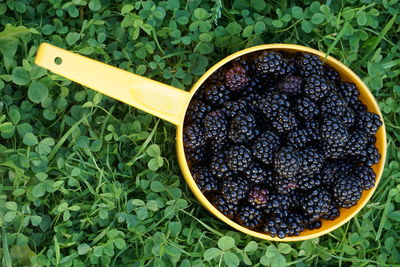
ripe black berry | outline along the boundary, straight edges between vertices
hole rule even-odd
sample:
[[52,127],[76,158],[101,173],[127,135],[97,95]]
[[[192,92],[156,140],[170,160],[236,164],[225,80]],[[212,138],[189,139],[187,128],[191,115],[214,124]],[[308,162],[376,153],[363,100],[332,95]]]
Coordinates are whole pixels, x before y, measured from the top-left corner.
[[312,75],[323,75],[323,68],[322,63],[318,56],[308,53],[304,53],[306,54],[301,54],[296,57],[296,66],[300,75],[304,77],[308,77]]
[[274,161],[275,165],[275,170],[280,176],[288,178],[293,177],[297,174],[300,169],[301,163],[301,159],[298,153],[293,148],[289,147],[285,147],[276,152]]
[[201,167],[194,167],[191,172],[193,177],[196,182],[196,183],[200,190],[204,193],[208,193],[214,191],[218,191],[219,189],[219,185],[218,180],[214,177],[212,175],[208,169],[209,168]]
[[263,218],[262,213],[261,211],[254,207],[250,205],[243,205],[239,210],[237,215],[237,221],[242,225],[248,228],[253,229],[258,227],[261,223]]
[[281,141],[279,137],[274,133],[270,131],[266,131],[258,137],[252,147],[253,156],[258,159],[265,164],[269,164],[273,162],[274,153],[275,153],[281,144]]
[[209,113],[205,116],[204,121],[204,132],[205,138],[210,139],[214,140],[212,141],[222,142],[226,139],[227,135],[228,125],[225,115],[222,110],[217,110]]
[[191,124],[187,126],[186,126],[183,131],[183,138],[184,144],[187,148],[192,149],[198,148],[199,147],[205,145],[205,140],[203,131],[199,125],[195,124]]
[[222,84],[211,84],[205,89],[204,94],[204,101],[213,105],[217,107],[221,106],[227,101],[230,99],[230,93],[228,89]]
[[258,131],[256,128],[256,121],[254,116],[250,114],[240,114],[233,118],[231,122],[231,126],[228,135],[230,139],[234,142],[239,144],[242,143],[247,142],[251,140],[257,135]]
[[305,85],[304,90],[305,94],[311,99],[315,101],[319,101],[328,93],[329,89],[329,85],[327,81],[324,77],[318,75],[314,75],[309,77],[305,80]]
[[226,157],[226,161],[229,168],[233,171],[243,171],[247,169],[251,164],[252,162],[252,157],[251,152],[246,146],[240,145],[242,146],[234,146],[230,148]]
[[236,177],[229,177],[225,179],[224,180],[222,184],[222,194],[225,199],[230,202],[234,202],[235,203],[244,198],[245,198],[248,192],[249,188],[248,182],[244,179],[243,179]]

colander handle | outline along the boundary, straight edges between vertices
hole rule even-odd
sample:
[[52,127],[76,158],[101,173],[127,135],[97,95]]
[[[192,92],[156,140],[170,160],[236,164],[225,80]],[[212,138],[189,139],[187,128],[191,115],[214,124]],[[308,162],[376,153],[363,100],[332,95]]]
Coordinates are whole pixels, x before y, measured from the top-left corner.
[[173,87],[126,71],[65,50],[47,43],[42,43],[39,47],[35,60],[36,64],[51,71],[52,72],[97,91],[108,96],[116,99],[177,125],[182,123],[186,108],[190,97],[190,93]]

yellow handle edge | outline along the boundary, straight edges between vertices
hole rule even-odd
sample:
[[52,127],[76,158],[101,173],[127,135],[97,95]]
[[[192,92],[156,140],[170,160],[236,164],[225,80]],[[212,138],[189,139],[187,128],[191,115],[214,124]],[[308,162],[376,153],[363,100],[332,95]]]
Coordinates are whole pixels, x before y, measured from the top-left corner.
[[42,43],[39,47],[34,61],[37,65],[47,69],[54,73],[90,88],[101,93],[135,107],[177,125],[182,124],[188,103],[191,97],[190,93],[168,85],[134,74],[129,72],[83,56],[79,55],[47,43]]

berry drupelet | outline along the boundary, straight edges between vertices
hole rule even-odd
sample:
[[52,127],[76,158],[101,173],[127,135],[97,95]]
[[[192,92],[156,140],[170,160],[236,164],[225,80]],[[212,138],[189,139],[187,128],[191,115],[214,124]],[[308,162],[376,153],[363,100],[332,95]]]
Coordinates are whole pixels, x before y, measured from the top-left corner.
[[244,67],[240,66],[235,66],[225,72],[225,84],[231,91],[235,92],[243,90],[247,85],[248,84],[250,79],[246,73],[246,71]]

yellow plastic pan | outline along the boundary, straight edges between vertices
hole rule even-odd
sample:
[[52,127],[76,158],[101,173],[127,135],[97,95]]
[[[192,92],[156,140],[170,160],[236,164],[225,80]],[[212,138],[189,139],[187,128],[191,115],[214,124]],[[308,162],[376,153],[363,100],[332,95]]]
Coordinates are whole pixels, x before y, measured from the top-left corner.
[[341,216],[333,221],[324,221],[320,229],[303,231],[299,236],[289,237],[282,239],[263,233],[247,229],[226,217],[211,204],[198,188],[191,174],[185,157],[182,134],[185,114],[191,98],[210,75],[219,68],[230,61],[240,56],[260,50],[282,50],[289,53],[306,52],[317,55],[329,65],[338,71],[342,80],[354,83],[360,92],[360,100],[367,105],[369,111],[379,114],[383,119],[377,103],[370,91],[358,76],[341,62],[319,51],[303,46],[288,44],[271,44],[256,46],[242,50],[228,56],[213,66],[197,81],[189,92],[184,91],[170,86],[126,71],[62,49],[46,43],[42,43],[39,48],[35,60],[36,64],[53,72],[108,96],[114,98],[172,123],[177,126],[176,137],[176,146],[179,164],[184,178],[195,196],[212,214],[227,224],[239,231],[262,239],[278,241],[297,241],[311,239],[329,233],[347,222],[363,208],[374,193],[382,174],[386,155],[386,139],[385,124],[380,128],[376,135],[377,140],[376,145],[381,155],[379,163],[373,166],[377,178],[375,187],[368,191],[364,191],[362,197],[354,207],[347,209],[341,209]]

